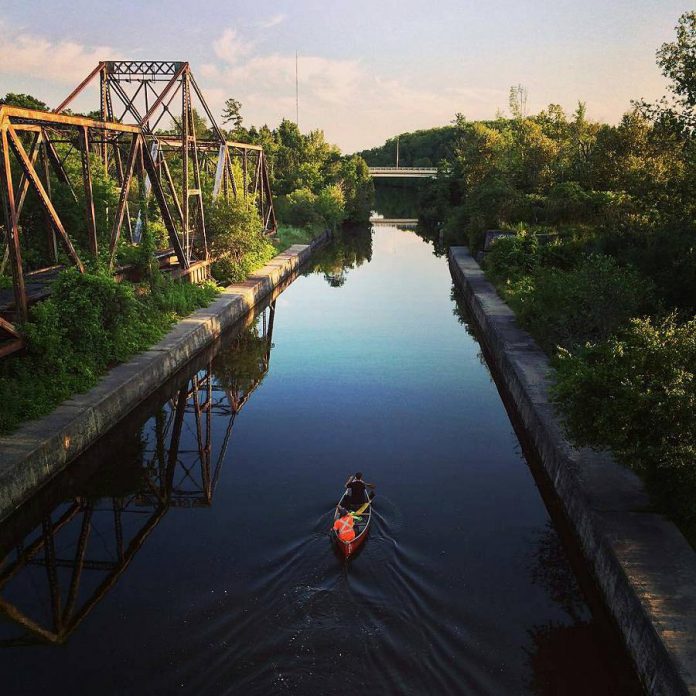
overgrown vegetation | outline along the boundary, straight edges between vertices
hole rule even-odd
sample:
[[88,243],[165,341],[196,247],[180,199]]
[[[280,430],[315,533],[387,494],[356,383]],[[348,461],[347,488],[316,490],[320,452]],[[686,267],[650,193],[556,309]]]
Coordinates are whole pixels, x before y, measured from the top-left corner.
[[279,225],[277,232],[272,241],[278,251],[282,251],[295,244],[308,244],[323,231],[322,225],[317,225],[310,227],[295,227],[288,225]]
[[[472,122],[458,114],[452,127],[399,137],[403,164],[426,164],[428,147],[440,173],[421,195],[421,219],[451,243],[467,243],[475,254],[482,249],[486,230],[506,230],[513,236],[495,240],[483,263],[487,274],[527,328],[551,356],[558,373],[554,397],[573,441],[579,445],[611,449],[620,461],[642,474],[661,509],[669,513],[696,541],[696,319],[696,73],[696,12],[688,12],[679,19],[676,40],[659,48],[657,62],[671,85],[670,95],[654,105],[638,101],[616,126],[590,121],[582,103],[570,117],[556,104],[535,115],[527,115],[525,90],[519,86],[510,91],[510,117],[500,115],[492,121]],[[380,150],[363,153],[370,164],[393,163],[394,141]]]
[[253,271],[267,263],[276,253],[275,247],[262,233],[263,224],[255,207],[249,205],[242,199],[221,199],[212,202],[208,208],[207,226],[210,237],[210,251],[213,259],[212,272],[215,279],[224,284],[242,281]]
[[209,303],[219,291],[213,283],[198,286],[170,280],[158,276],[147,284],[118,283],[106,272],[89,272],[82,274],[73,268],[62,271],[54,286],[51,298],[33,307],[29,322],[24,325],[28,348],[26,354],[0,361],[0,399],[4,405],[0,412],[0,434],[7,434],[23,421],[36,418],[49,412],[64,399],[90,388],[108,368],[147,348],[161,338],[176,320]]

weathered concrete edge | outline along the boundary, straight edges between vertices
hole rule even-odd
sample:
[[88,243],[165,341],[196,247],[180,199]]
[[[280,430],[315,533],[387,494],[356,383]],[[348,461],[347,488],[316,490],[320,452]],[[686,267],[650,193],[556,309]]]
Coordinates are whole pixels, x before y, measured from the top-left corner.
[[516,413],[533,443],[550,482],[558,496],[609,609],[617,623],[643,683],[650,694],[696,694],[696,555],[673,523],[648,510],[649,499],[639,478],[616,463],[609,454],[574,449],[566,439],[549,398],[549,361],[531,337],[517,326],[513,312],[499,297],[465,247],[452,247],[449,254],[453,276],[462,289],[469,309],[495,364],[496,372]]
[[307,245],[294,245],[278,255],[244,282],[228,286],[215,301],[177,323],[161,341],[128,362],[117,366],[107,373],[94,388],[63,403],[49,415],[26,424],[10,436],[0,439],[0,520],[5,519],[40,486],[62,470],[68,463],[85,450],[201,350],[247,314],[252,308],[301,267],[317,247],[325,243],[331,235],[327,230]]

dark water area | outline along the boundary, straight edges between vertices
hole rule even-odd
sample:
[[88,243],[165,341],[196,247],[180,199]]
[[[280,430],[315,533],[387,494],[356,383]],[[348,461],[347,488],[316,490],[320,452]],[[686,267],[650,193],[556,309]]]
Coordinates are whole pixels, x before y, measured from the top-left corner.
[[[413,231],[379,227],[345,233],[319,254],[311,267],[247,325],[236,329],[156,394],[0,528],[0,657],[2,694],[339,694],[360,688],[379,694],[640,694],[616,635],[581,590],[562,541],[548,513],[491,376],[455,295],[446,261]],[[333,550],[328,531],[343,481],[359,468],[377,486],[372,529],[361,551],[347,563]]]

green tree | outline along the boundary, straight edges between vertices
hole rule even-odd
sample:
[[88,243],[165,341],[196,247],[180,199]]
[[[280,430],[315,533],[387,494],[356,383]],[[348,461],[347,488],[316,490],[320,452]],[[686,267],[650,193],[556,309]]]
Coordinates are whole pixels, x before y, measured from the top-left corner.
[[222,114],[222,121],[226,124],[231,124],[233,132],[240,129],[242,125],[243,119],[241,115],[241,102],[233,98],[229,98],[225,101],[225,105]]
[[690,11],[681,15],[675,28],[677,36],[674,42],[665,42],[657,52],[657,62],[661,69],[664,76],[671,80],[670,91],[672,95],[671,104],[663,99],[662,106],[662,115],[674,119],[690,129],[696,127],[696,12]]
[[0,99],[0,105],[4,104],[21,108],[31,109],[35,110],[48,111],[49,107],[42,101],[28,94],[8,92],[3,99]]

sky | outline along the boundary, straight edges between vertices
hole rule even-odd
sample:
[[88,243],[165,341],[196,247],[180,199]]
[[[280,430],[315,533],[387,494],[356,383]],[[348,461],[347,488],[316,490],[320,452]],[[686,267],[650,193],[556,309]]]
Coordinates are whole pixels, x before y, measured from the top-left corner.
[[[493,118],[498,111],[507,111],[510,86],[521,84],[528,90],[528,111],[533,114],[553,102],[572,112],[580,99],[586,103],[589,118],[615,123],[630,106],[631,99],[656,99],[666,92],[666,83],[655,63],[655,52],[663,42],[674,40],[677,17],[693,8],[681,0],[436,0],[301,0],[271,2],[267,0],[208,0],[200,4],[187,0],[2,0],[0,7],[0,96],[8,92],[30,93],[54,107],[103,59],[187,60],[216,117],[228,96],[240,100],[245,124],[276,126],[283,117],[295,120],[295,57],[298,53],[299,123],[301,130],[322,129],[327,139],[348,153],[379,145],[396,134],[450,123],[458,112],[470,119]],[[78,105],[82,109],[98,108],[96,97]]]

